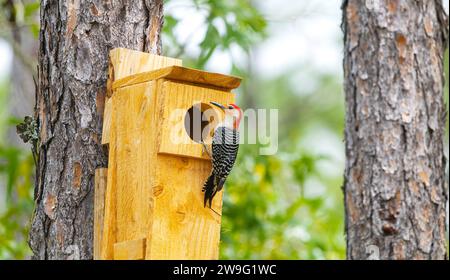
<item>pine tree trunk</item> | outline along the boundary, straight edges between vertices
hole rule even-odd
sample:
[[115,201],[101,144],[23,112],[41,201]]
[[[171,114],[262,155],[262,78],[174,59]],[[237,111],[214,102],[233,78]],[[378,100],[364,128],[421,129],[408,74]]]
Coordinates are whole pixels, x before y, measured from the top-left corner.
[[122,47],[159,54],[161,50],[160,35],[163,19],[162,12],[163,4],[162,0],[123,1],[119,0],[102,1],[98,0],[71,0],[67,1],[50,0],[41,2],[41,11],[40,15],[39,88],[36,104],[36,117],[39,123],[40,142],[36,186],[36,211],[32,223],[29,243],[36,259],[93,259],[93,186],[95,168],[107,166],[107,157],[101,145],[102,117],[107,75],[109,49]]
[[347,157],[344,186],[346,211],[347,259],[446,259],[446,204],[448,197],[445,181],[444,134],[446,113],[443,98],[444,75],[443,66],[444,53],[448,38],[448,19],[443,9],[441,0],[425,1],[385,0],[348,0],[343,3],[343,28],[345,35],[345,57],[344,62],[346,105],[346,153]]

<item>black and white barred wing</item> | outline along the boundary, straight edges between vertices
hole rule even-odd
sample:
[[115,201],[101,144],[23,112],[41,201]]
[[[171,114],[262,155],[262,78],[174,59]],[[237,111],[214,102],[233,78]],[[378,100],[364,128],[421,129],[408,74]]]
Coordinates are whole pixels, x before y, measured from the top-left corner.
[[235,162],[237,156],[239,145],[239,132],[229,128],[223,127],[218,127],[215,132],[212,143],[213,171],[216,176],[224,179],[228,176]]

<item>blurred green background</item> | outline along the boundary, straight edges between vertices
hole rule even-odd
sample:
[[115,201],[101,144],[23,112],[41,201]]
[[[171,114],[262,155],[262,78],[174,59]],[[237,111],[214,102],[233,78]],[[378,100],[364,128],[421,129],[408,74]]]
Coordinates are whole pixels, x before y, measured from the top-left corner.
[[[257,108],[278,109],[278,151],[271,156],[259,155],[261,145],[243,145],[233,172],[226,185],[225,190],[220,254],[222,259],[345,259],[344,212],[342,189],[344,158],[343,132],[344,128],[344,97],[342,87],[342,35],[340,29],[340,1],[303,1],[273,0],[261,1],[239,0],[222,1],[216,0],[165,0],[165,22],[163,38],[164,55],[182,58],[186,66],[239,75],[245,79],[238,92],[238,104],[243,108]],[[33,204],[32,202],[34,165],[29,146],[22,144],[15,134],[15,125],[26,115],[31,115],[34,103],[34,89],[32,78],[35,73],[39,24],[39,1],[12,1],[0,0],[0,100],[0,259],[23,259],[31,256],[26,241]],[[448,79],[448,51],[445,70]],[[448,83],[445,92],[448,105]],[[448,154],[448,134],[445,154]]]

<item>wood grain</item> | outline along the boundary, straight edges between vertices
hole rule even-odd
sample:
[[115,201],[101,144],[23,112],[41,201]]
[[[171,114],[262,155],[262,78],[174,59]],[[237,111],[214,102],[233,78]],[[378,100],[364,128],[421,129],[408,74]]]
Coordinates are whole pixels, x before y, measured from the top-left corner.
[[115,81],[129,76],[162,68],[173,65],[182,66],[182,60],[178,59],[151,54],[123,48],[116,48],[111,50],[109,56],[109,71],[107,83],[107,96],[105,102],[103,119],[102,140],[102,144],[109,144],[110,136],[111,110],[111,101],[109,100],[112,95],[112,86]]
[[107,145],[109,143],[110,139],[111,118],[112,104],[111,98],[106,98],[104,108],[103,121],[102,134],[102,138],[101,142],[103,145]]
[[145,237],[141,239],[132,240],[116,243],[114,245],[114,260],[143,260],[145,257],[145,252],[146,242]]
[[105,200],[107,181],[107,168],[99,168],[95,170],[95,179],[94,202],[94,259],[101,259],[101,244],[103,229],[104,222]]
[[131,75],[121,79],[116,79],[112,86],[113,91],[118,88],[132,85],[151,80],[164,78],[168,80],[172,80],[181,82],[190,83],[197,85],[214,87],[222,90],[229,91],[238,87],[241,82],[241,78],[221,74],[202,71],[179,66],[172,66],[148,72]]
[[123,78],[127,78],[136,74],[155,70],[174,65],[181,66],[182,64],[182,60],[178,59],[151,54],[123,48],[116,48],[110,51],[110,60],[108,84],[107,96],[109,97],[112,95],[111,86],[114,82]]
[[[153,95],[153,82],[143,84],[138,85],[134,88],[128,88],[120,91],[112,97],[112,116],[111,137],[109,159],[109,167],[106,208],[105,213],[105,232],[102,245],[102,257],[108,259],[113,258],[113,247],[115,243],[145,237],[148,230],[150,200],[151,182],[147,169],[153,164],[150,159],[151,152],[149,148],[151,125],[151,111],[150,106],[154,106],[150,101]],[[133,90],[138,93],[133,94]]]

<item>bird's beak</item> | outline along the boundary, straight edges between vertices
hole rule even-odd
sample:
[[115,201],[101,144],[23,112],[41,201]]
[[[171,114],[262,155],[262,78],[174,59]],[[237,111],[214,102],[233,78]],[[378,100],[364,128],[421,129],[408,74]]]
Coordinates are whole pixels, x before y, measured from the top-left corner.
[[222,109],[223,110],[227,109],[226,108],[225,106],[219,103],[215,102],[209,102],[212,104]]

